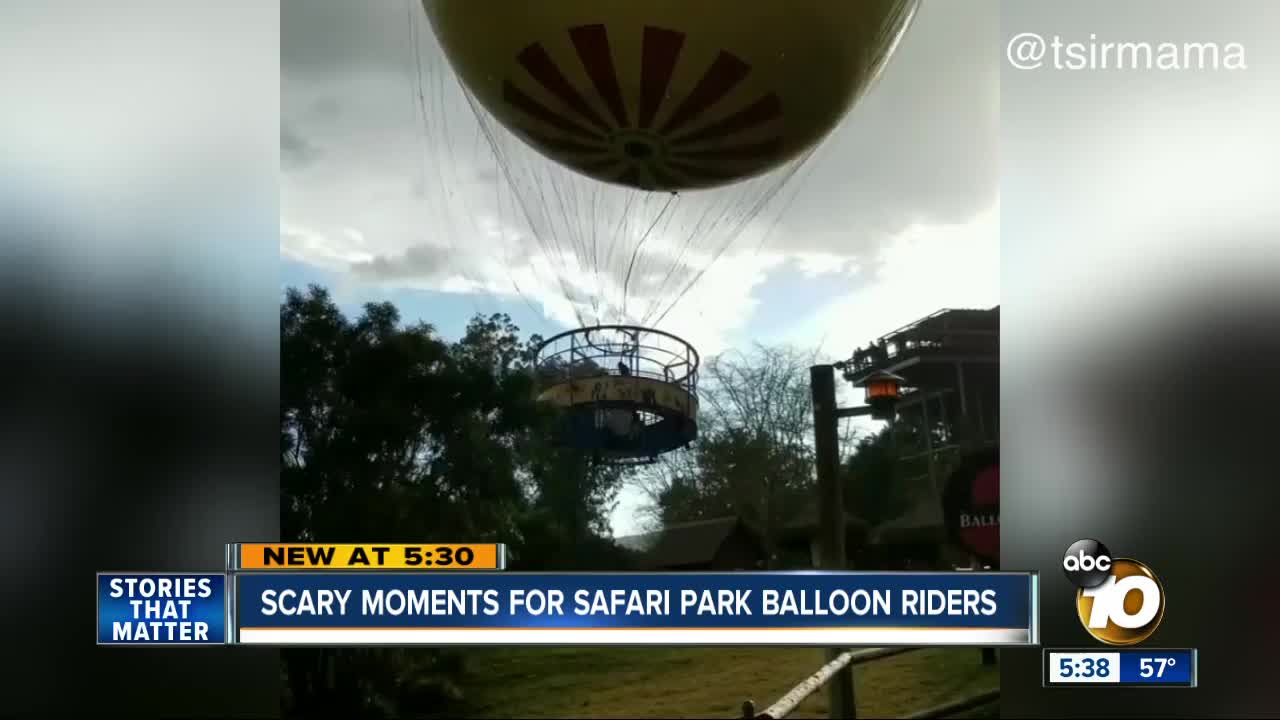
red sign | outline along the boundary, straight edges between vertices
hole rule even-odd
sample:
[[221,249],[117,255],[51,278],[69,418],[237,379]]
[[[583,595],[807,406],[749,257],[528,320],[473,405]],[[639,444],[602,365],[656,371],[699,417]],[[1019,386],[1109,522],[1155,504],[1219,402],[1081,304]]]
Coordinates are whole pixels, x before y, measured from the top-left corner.
[[984,563],[998,568],[1000,549],[999,516],[1000,493],[998,447],[971,454],[949,478],[943,497],[943,510],[951,540]]

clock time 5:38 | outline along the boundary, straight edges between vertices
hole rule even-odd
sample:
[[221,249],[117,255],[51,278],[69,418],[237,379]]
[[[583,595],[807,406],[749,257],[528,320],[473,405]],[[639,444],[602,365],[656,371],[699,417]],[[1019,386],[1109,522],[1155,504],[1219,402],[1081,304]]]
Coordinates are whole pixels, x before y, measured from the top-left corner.
[[1113,683],[1119,681],[1120,662],[1119,653],[1097,652],[1079,652],[1065,653],[1055,652],[1050,654],[1051,683]]

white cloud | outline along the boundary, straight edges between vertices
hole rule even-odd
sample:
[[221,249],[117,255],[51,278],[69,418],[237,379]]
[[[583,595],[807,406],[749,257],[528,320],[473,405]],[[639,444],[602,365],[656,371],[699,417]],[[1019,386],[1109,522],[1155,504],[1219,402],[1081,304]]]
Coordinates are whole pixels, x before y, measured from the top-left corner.
[[999,208],[998,204],[976,215],[966,223],[957,225],[915,225],[899,234],[880,251],[867,284],[856,291],[835,299],[777,336],[779,340],[809,344],[821,338],[825,355],[832,360],[845,359],[856,346],[865,346],[873,339],[942,308],[953,307],[985,308],[999,304]]
[[318,232],[283,222],[280,229],[280,254],[289,259],[310,264],[323,269],[334,271],[345,271],[354,263],[371,261],[375,256],[367,251],[363,234],[351,228],[342,229],[329,233]]
[[856,275],[860,268],[859,264],[854,258],[833,253],[806,252],[793,254],[790,258],[800,272],[807,277],[813,278],[830,275]]
[[767,278],[769,271],[780,266],[785,261],[782,256],[775,254],[741,252],[719,259],[706,273],[662,323],[662,329],[680,336],[694,345],[704,360],[730,348],[733,335],[745,329],[761,300],[753,293]]

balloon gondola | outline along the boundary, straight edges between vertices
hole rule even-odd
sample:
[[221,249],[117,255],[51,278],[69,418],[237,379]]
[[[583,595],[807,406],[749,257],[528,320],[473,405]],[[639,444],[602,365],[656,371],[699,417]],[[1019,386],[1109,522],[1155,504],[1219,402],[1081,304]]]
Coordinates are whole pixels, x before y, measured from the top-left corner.
[[638,326],[610,325],[571,330],[549,338],[537,349],[535,366],[540,388],[539,400],[557,409],[559,442],[588,455],[603,465],[632,465],[653,463],[661,454],[686,446],[697,437],[697,384],[699,356],[691,344],[672,334]]

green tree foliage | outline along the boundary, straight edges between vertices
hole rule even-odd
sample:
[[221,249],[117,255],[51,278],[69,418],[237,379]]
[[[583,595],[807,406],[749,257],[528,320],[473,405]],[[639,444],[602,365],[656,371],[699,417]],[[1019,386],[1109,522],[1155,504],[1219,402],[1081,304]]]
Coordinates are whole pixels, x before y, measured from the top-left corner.
[[688,451],[671,454],[637,479],[649,499],[654,525],[737,514],[760,531],[773,556],[781,528],[811,507],[815,499],[812,404],[808,368],[815,362],[813,354],[786,347],[756,346],[749,352],[727,352],[707,362],[700,375],[699,394],[701,407],[699,439]]
[[[345,318],[325,289],[313,285],[305,292],[289,289],[281,306],[281,438],[282,538],[300,541],[365,542],[501,541],[509,545],[514,569],[616,569],[626,557],[606,539],[607,517],[621,481],[617,472],[591,466],[581,456],[551,444],[551,415],[536,402],[536,379],[529,366],[536,336],[522,343],[518,330],[505,315],[473,318],[460,341],[446,342],[428,324],[403,325],[398,310],[389,303],[367,304],[358,318]],[[458,692],[453,680],[461,668],[461,655],[434,650],[406,651],[354,649],[286,651],[286,676],[295,712],[305,715],[393,715],[439,709]]]
[[900,443],[895,443],[891,430],[887,427],[861,439],[843,467],[844,497],[848,507],[857,509],[858,514],[870,525],[874,526],[898,516],[907,510],[907,501],[894,481],[899,475],[896,463]]
[[[843,465],[844,498],[847,507],[873,526],[895,519],[910,511],[918,503],[936,503],[941,501],[933,491],[934,478],[929,475],[931,471],[923,429],[902,421],[893,426],[887,425],[874,434],[860,439]],[[940,483],[946,476],[948,453],[935,453],[932,472]],[[940,428],[935,426],[932,446],[936,449],[944,445]]]

